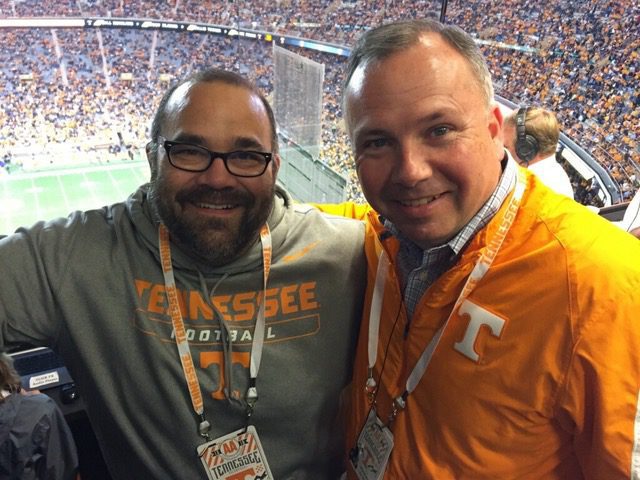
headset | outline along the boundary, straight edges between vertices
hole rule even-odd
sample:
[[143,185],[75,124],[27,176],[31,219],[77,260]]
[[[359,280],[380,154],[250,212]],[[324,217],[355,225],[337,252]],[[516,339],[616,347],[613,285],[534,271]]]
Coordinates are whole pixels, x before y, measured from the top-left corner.
[[516,154],[521,160],[527,164],[533,159],[535,158],[539,151],[539,145],[537,139],[533,136],[526,133],[526,114],[529,107],[523,107],[518,110],[516,117],[516,127],[517,137],[515,146]]

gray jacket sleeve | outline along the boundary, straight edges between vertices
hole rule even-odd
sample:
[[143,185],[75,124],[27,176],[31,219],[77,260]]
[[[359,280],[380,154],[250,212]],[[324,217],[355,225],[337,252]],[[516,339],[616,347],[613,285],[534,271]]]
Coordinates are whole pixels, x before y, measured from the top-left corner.
[[60,317],[55,293],[64,281],[66,271],[69,267],[70,255],[76,241],[75,230],[62,228],[63,219],[54,222],[37,224],[29,229],[20,229],[14,234],[0,240],[0,344],[27,343],[34,345],[54,345],[60,326],[58,321]]

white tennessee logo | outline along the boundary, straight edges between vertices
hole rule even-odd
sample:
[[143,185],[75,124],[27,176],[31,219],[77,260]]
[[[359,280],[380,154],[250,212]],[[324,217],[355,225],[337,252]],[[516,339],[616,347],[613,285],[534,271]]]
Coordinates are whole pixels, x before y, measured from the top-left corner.
[[463,339],[455,344],[453,348],[475,362],[479,361],[479,355],[475,349],[475,343],[479,334],[480,328],[484,325],[488,326],[492,335],[499,338],[505,323],[504,319],[467,300],[465,300],[458,310],[460,315],[468,315],[470,319]]

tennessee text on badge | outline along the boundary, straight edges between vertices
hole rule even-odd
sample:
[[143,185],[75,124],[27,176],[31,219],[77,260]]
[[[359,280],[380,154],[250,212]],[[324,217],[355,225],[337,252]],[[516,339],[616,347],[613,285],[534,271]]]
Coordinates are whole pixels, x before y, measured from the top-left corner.
[[247,430],[241,429],[224,436],[203,444],[198,447],[197,451],[210,480],[273,480],[265,455],[254,427],[250,425]]

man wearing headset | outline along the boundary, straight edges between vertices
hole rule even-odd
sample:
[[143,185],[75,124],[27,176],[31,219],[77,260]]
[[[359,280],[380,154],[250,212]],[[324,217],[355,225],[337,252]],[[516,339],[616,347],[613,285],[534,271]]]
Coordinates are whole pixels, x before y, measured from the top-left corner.
[[[537,107],[523,107],[514,111],[505,118],[503,126],[504,144],[516,161],[527,168],[535,174],[548,186],[557,192],[573,198],[573,189],[567,173],[556,160],[555,154],[557,147],[559,135],[559,125],[555,115],[550,111]],[[621,228],[640,239],[640,194],[636,194],[635,198],[631,201],[627,209],[623,220],[617,223]]]
[[516,161],[530,170],[540,178],[544,183],[555,191],[574,199],[574,192],[569,178],[565,170],[556,160],[555,155],[558,143],[560,129],[555,115],[550,111],[536,107],[524,107],[515,111],[504,119],[504,144]]

